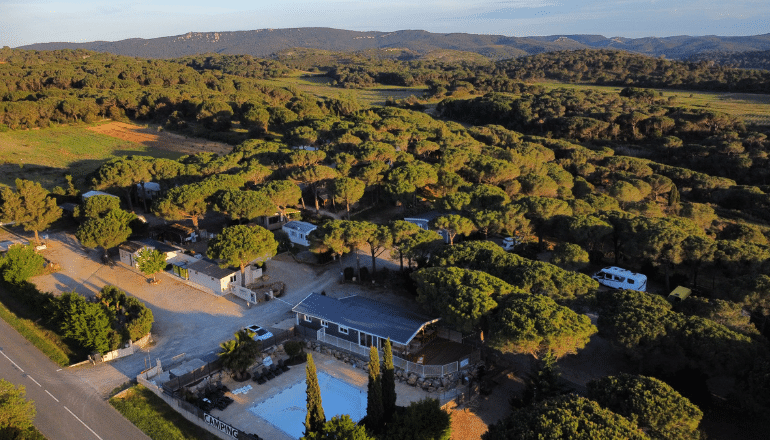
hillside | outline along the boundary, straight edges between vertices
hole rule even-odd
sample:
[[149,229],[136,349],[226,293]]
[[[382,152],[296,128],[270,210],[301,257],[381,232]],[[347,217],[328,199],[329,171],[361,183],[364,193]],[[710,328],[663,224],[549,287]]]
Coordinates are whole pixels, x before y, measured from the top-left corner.
[[681,36],[661,38],[651,37],[633,39],[616,37],[611,39],[600,35],[560,35],[529,37],[515,37],[458,33],[443,34],[417,30],[404,30],[393,32],[364,32],[327,28],[292,28],[288,29],[265,29],[245,31],[200,33],[192,32],[182,35],[148,39],[135,38],[112,42],[102,41],[83,43],[54,42],[29,45],[20,48],[37,50],[82,49],[146,58],[174,58],[206,53],[233,54],[246,54],[259,57],[268,57],[275,53],[292,48],[311,48],[335,51],[362,51],[372,49],[403,49],[421,54],[436,50],[447,49],[479,53],[493,59],[503,59],[558,50],[569,50],[593,48],[604,49],[619,49],[651,55],[678,59],[706,52],[736,52],[770,50],[770,34],[751,36],[730,37],[710,36]]

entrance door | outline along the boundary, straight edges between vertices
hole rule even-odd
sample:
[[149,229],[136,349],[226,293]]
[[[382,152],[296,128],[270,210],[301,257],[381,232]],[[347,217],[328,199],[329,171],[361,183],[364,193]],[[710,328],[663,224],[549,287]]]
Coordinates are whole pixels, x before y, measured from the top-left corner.
[[374,346],[379,349],[378,341],[378,337],[365,333],[359,331],[359,345],[363,347],[369,347]]

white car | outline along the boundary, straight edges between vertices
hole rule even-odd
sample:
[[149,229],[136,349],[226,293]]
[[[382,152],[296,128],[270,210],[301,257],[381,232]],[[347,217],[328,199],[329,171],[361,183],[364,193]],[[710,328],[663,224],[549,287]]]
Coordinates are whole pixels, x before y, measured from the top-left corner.
[[505,251],[512,251],[517,245],[521,244],[521,240],[517,237],[507,237],[503,239],[502,246]]
[[257,325],[251,325],[244,328],[255,334],[253,339],[259,341],[266,340],[273,337],[273,334],[265,329]]

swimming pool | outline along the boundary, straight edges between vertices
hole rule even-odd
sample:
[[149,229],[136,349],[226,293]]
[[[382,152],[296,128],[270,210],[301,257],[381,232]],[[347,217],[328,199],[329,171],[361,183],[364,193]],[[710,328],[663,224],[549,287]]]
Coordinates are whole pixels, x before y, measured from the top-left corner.
[[[306,384],[304,380],[286,389],[265,401],[249,409],[252,413],[264,419],[293,438],[301,438],[304,432],[304,424],[307,411],[306,406]],[[323,408],[327,421],[336,415],[348,414],[356,423],[366,415],[367,392],[322,372],[318,372],[317,375],[320,388]]]

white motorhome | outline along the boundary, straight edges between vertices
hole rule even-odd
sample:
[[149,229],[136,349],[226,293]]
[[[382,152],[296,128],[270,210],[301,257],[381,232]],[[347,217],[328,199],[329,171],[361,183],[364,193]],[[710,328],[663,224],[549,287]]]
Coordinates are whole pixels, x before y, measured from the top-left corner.
[[640,291],[646,291],[647,283],[647,279],[646,275],[632,272],[628,270],[617,267],[606,267],[593,275],[592,278],[601,284],[612,288],[621,289],[626,289]]

